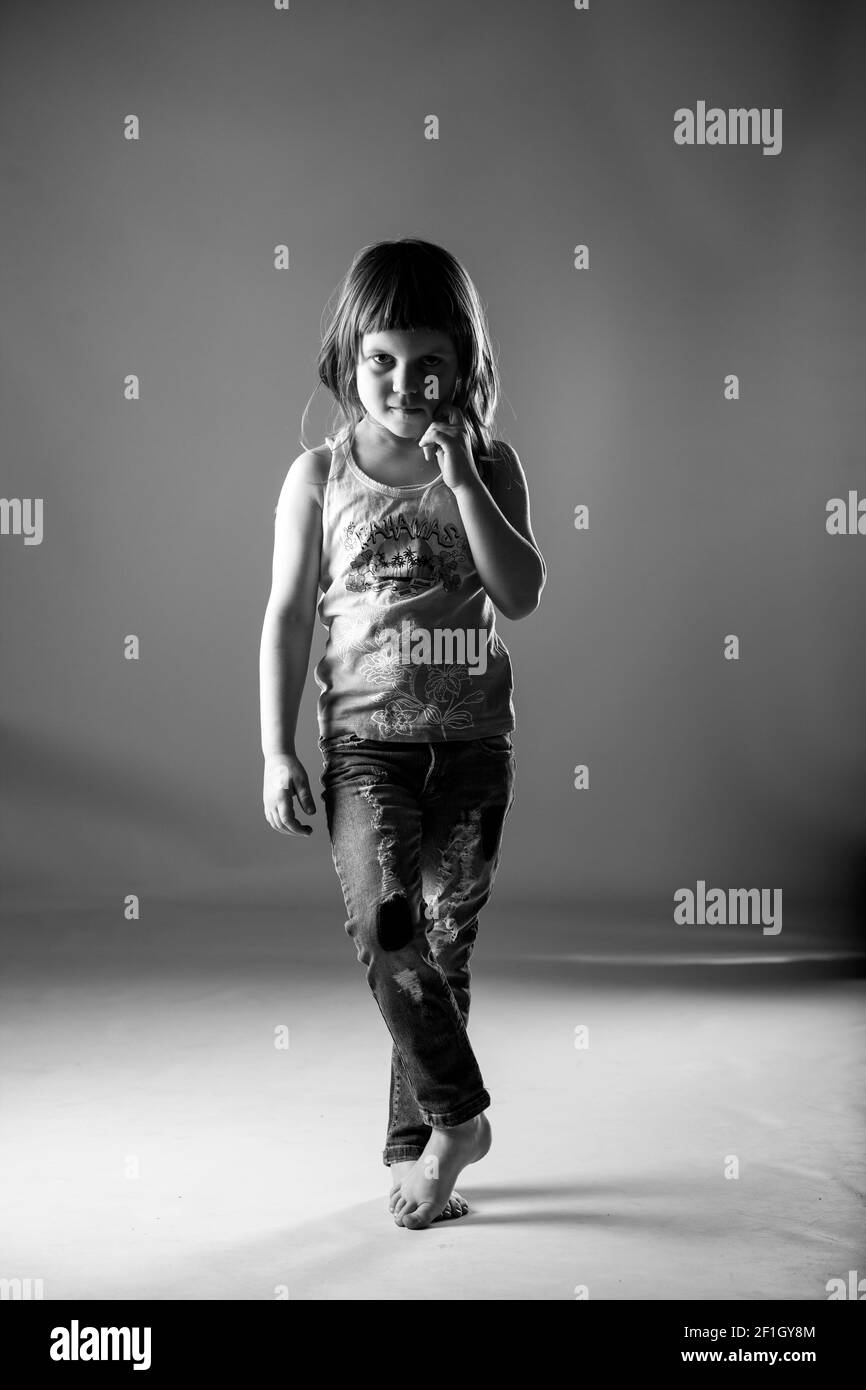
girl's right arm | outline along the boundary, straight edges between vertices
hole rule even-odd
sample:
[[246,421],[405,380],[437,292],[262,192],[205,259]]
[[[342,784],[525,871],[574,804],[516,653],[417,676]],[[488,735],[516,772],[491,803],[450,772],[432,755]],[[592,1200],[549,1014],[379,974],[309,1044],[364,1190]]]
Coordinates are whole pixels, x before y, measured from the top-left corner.
[[260,649],[260,684],[262,749],[265,761],[263,796],[265,817],[273,828],[283,833],[310,835],[313,827],[297,821],[291,799],[295,796],[302,810],[313,815],[316,810],[306,771],[295,753],[295,734],[300,700],[306,678],[317,604],[322,544],[322,500],[330,459],[311,450],[297,457],[288,471],[276,509],[271,591],[264,618]]

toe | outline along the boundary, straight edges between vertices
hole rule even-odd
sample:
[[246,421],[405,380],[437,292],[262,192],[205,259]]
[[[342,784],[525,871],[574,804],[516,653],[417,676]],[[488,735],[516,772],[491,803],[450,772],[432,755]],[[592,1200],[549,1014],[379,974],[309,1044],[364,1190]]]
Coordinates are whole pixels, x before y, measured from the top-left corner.
[[408,1201],[402,1194],[398,1199],[393,1212],[394,1221],[399,1225],[404,1225],[408,1214],[415,1210],[415,1203]]
[[458,1219],[468,1213],[468,1205],[465,1200],[455,1191],[449,1199],[445,1206],[437,1217],[434,1218],[435,1222]]
[[413,1211],[406,1214],[403,1219],[403,1225],[411,1229],[423,1229],[433,1223],[433,1208],[431,1203],[427,1202],[421,1204]]

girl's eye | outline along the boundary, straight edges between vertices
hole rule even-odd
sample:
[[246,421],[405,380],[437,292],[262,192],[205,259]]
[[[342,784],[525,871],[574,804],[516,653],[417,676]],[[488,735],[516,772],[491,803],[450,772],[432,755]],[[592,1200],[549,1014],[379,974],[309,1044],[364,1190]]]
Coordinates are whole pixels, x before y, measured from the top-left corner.
[[[372,361],[378,362],[380,358],[385,358],[386,360],[390,360],[390,355],[388,354],[380,353],[373,356]],[[440,362],[441,359],[433,355],[429,355],[425,360],[429,362]]]

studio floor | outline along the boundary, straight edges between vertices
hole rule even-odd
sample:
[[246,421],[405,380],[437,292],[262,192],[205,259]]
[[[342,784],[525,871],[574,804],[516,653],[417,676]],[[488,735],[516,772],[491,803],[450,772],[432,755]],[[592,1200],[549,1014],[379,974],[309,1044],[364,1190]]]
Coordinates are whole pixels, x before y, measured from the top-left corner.
[[164,905],[157,925],[126,932],[90,913],[21,918],[7,928],[2,992],[2,1159],[0,1277],[41,1280],[45,1299],[627,1300],[632,1299],[822,1300],[829,1280],[866,1268],[863,1196],[864,982],[862,969],[809,945],[816,933],[733,954],[728,941],[694,961],[640,923],[595,922],[591,913],[527,944],[526,924],[491,904],[474,960],[471,1035],[491,1096],[492,1150],[457,1184],[471,1206],[469,1216],[419,1232],[398,1228],[386,1210],[387,1171],[381,1162],[391,1045],[351,945],[332,912],[257,913]]

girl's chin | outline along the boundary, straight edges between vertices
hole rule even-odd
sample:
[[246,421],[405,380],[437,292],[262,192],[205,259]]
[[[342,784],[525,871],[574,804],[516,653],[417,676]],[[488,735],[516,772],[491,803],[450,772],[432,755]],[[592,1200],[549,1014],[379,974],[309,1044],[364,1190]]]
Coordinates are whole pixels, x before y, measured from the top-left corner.
[[426,424],[426,417],[424,412],[415,412],[405,415],[395,411],[389,411],[387,415],[387,420],[389,427],[420,429]]

